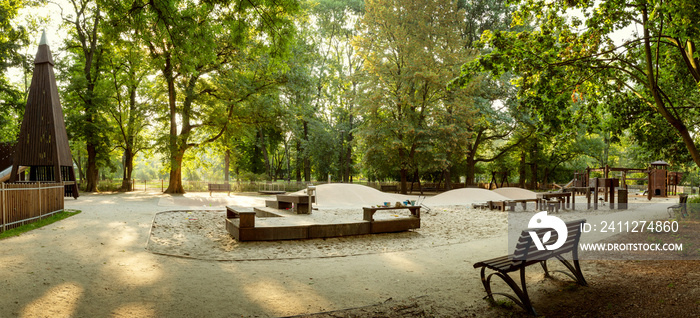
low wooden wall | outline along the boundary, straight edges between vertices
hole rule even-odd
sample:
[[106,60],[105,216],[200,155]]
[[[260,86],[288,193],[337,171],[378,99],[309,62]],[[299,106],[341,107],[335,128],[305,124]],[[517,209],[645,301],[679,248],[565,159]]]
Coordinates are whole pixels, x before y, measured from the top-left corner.
[[24,224],[30,223],[64,210],[64,185],[60,183],[0,183],[0,231],[4,231],[10,229],[15,228]]

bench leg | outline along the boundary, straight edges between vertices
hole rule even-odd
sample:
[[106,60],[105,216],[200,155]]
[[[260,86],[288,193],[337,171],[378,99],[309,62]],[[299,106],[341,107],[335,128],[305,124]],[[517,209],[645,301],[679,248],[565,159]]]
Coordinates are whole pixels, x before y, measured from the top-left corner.
[[[485,277],[485,271],[486,267],[482,267],[481,274],[482,283],[487,293],[485,299],[488,298],[492,303],[494,300],[493,295],[498,295],[506,297],[525,310],[529,313],[536,316],[537,314],[530,301],[525,282],[525,267],[520,268],[520,277],[522,288],[506,273],[496,272],[492,273]],[[495,275],[499,277],[511,287],[517,298],[512,295],[503,293],[492,293],[490,286],[491,278]]]
[[576,259],[573,260],[573,266],[570,262],[559,255],[555,257],[560,260],[560,262],[564,264],[570,272],[570,273],[562,271],[555,271],[566,275],[573,279],[576,283],[582,286],[588,286],[587,282],[583,276],[580,266],[579,261]]
[[546,277],[550,277],[547,265],[546,260],[542,261],[541,260],[540,265],[541,265],[543,269],[545,274],[543,275]]

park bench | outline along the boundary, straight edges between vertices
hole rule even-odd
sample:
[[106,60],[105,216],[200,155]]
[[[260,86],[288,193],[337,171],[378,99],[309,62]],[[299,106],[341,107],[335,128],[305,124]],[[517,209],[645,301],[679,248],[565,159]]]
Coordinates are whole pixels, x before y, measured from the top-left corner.
[[212,196],[212,193],[215,192],[228,192],[227,195],[229,195],[231,191],[231,189],[230,184],[226,183],[227,184],[214,184],[210,183],[209,185],[208,183],[208,189],[210,193],[210,196]]
[[679,204],[673,205],[668,207],[668,212],[670,217],[674,216],[675,211],[680,211],[680,217],[684,217],[687,216],[687,205],[688,195],[686,194],[680,194],[679,197]]
[[[421,206],[416,205],[414,206],[379,207],[363,207],[363,220],[370,222],[370,233],[380,233],[397,232],[420,228],[420,212]],[[402,209],[406,209],[410,211],[410,216],[398,219],[384,220],[375,220],[374,215],[377,211],[394,210],[400,210]]]
[[399,190],[397,185],[380,185],[380,191],[385,192],[393,192],[398,193],[399,191]]
[[[538,250],[529,232],[534,230],[541,239],[547,231],[552,231],[551,237],[544,245],[548,242],[556,242],[558,237],[555,231],[549,228],[535,229],[525,229],[520,235],[513,254],[475,263],[473,268],[481,268],[481,279],[489,300],[494,301],[493,295],[500,295],[508,298],[532,315],[537,315],[528,295],[525,279],[525,267],[538,263],[541,265],[545,273],[545,277],[549,277],[546,261],[551,258],[555,258],[561,261],[571,273],[560,271],[573,279],[580,285],[587,286],[578,262],[578,245],[581,233],[581,227],[585,220],[578,220],[566,223],[567,229],[567,238],[563,246],[555,250]],[[510,286],[517,298],[510,294],[491,292],[491,280],[494,275],[498,276]],[[522,288],[507,273],[519,271]],[[573,265],[562,255],[572,252]],[[485,273],[487,268],[494,271],[486,277]]]

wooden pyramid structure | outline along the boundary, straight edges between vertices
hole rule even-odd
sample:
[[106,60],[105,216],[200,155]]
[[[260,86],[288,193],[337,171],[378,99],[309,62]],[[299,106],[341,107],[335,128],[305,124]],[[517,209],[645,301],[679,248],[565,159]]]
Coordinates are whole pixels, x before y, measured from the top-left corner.
[[70,149],[62,110],[53,69],[54,62],[44,32],[34,62],[35,66],[19,137],[15,150],[15,155],[10,182],[15,182],[20,166],[30,166],[30,172],[27,181],[65,183],[65,196],[79,197]]

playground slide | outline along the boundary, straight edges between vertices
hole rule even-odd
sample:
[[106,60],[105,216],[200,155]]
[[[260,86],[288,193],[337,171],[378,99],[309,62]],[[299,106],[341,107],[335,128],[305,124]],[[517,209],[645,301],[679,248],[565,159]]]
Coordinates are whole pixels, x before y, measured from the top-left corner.
[[[12,166],[9,167],[1,171],[0,172],[0,182],[4,182],[9,181],[12,170]],[[20,173],[26,170],[29,167],[24,166],[20,166],[19,170],[19,174]]]

